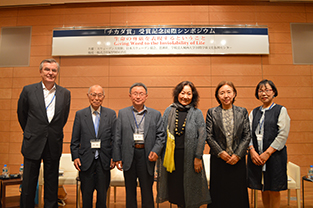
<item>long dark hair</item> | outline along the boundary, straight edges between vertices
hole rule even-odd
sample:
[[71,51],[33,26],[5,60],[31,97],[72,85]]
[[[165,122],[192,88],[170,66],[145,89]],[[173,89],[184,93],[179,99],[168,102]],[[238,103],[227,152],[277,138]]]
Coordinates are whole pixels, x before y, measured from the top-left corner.
[[192,91],[193,97],[192,95],[192,100],[190,104],[192,106],[195,108],[197,107],[198,103],[200,98],[197,90],[195,86],[192,82],[188,81],[182,81],[174,88],[173,93],[173,101],[174,103],[178,103],[178,96],[183,89],[186,85],[190,86],[190,87]]

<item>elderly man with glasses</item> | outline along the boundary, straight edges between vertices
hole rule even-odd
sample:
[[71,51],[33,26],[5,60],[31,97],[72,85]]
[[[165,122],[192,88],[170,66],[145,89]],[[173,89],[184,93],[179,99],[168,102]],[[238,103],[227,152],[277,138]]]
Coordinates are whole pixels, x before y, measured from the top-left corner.
[[116,115],[115,111],[101,106],[105,96],[103,88],[99,85],[95,85],[90,87],[87,94],[90,104],[88,107],[76,112],[75,119],[73,127],[71,145],[71,152],[74,165],[79,172],[79,176],[81,181],[81,187],[83,203],[83,208],[92,208],[93,202],[93,194],[94,190],[97,190],[97,197],[96,208],[106,208],[106,195],[110,182],[110,169],[114,168],[114,164],[112,158],[112,146],[115,129]]
[[124,171],[125,184],[126,190],[126,208],[137,208],[137,203],[136,196],[137,178],[139,179],[141,194],[142,208],[153,208],[154,204],[152,187],[154,180],[154,172],[155,162],[160,154],[165,142],[165,134],[162,121],[161,112],[145,106],[145,102],[148,96],[147,93],[147,87],[141,83],[135,83],[130,87],[129,96],[133,105],[120,110],[118,116],[116,128],[116,134],[114,143],[113,158],[116,163],[117,168]]

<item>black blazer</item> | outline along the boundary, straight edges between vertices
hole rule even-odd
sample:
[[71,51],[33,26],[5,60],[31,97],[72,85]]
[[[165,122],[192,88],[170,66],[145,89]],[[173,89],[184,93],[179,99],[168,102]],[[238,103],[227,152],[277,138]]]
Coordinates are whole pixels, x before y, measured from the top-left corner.
[[[226,132],[225,134],[222,118],[222,106],[218,106],[208,110],[206,118],[207,140],[208,145],[209,143],[210,149],[210,154],[217,156],[221,151],[226,150],[227,143],[226,142]],[[241,107],[235,106],[233,105],[234,126],[233,139],[233,144],[232,148],[235,154],[241,158],[243,158],[247,152],[247,148],[250,142],[251,138],[249,122],[248,113],[246,109]]]
[[116,115],[115,111],[101,106],[100,115],[100,122],[99,126],[98,137],[96,138],[92,116],[91,110],[90,106],[88,107],[76,112],[75,119],[73,127],[71,145],[70,145],[72,157],[73,162],[76,158],[79,158],[81,162],[81,170],[84,171],[88,170],[94,159],[96,150],[91,148],[90,140],[97,139],[101,139],[101,148],[99,151],[99,159],[101,160],[102,166],[105,170],[110,170],[110,163],[112,156],[113,140],[115,131]]
[[42,82],[39,83],[33,84],[25,86],[22,91],[19,98],[17,112],[20,125],[23,130],[24,135],[21,152],[25,158],[36,160],[40,159],[46,143],[49,142],[49,145],[52,159],[59,159],[62,153],[63,139],[63,128],[67,121],[69,113],[71,97],[70,91],[56,84],[55,111],[54,117],[49,124],[46,111],[43,91]]

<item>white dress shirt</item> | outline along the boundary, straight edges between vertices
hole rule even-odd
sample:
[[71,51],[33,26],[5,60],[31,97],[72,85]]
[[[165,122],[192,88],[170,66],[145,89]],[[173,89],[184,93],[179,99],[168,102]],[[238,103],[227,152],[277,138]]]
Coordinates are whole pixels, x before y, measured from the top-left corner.
[[55,109],[56,93],[56,86],[54,85],[51,90],[48,90],[42,82],[44,97],[46,110],[49,123],[50,123],[53,118],[55,113]]

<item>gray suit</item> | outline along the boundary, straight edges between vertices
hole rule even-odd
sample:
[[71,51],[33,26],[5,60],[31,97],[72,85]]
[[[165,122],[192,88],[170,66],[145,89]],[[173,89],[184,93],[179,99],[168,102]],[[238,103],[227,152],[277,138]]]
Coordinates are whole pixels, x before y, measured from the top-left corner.
[[[151,151],[160,155],[165,142],[165,133],[162,121],[161,113],[151,108],[147,108],[144,123],[144,149],[140,150],[134,147],[135,143],[133,137],[136,127],[133,112],[133,107],[131,106],[120,110],[118,116],[116,127],[116,131],[113,150],[113,161],[122,161],[126,188],[126,207],[136,207],[137,205],[135,193],[131,193],[136,187],[136,180],[138,176],[140,184],[142,189],[141,193],[142,193],[143,207],[145,206],[147,198],[154,198],[148,193],[152,192],[153,177],[154,173],[155,162],[149,161],[148,157]],[[151,202],[147,202],[147,207],[151,207],[155,206]],[[139,161],[137,154],[141,154],[140,151],[142,151],[142,157]],[[128,200],[131,200],[132,205],[130,205]],[[144,195],[148,194],[147,197]]]

